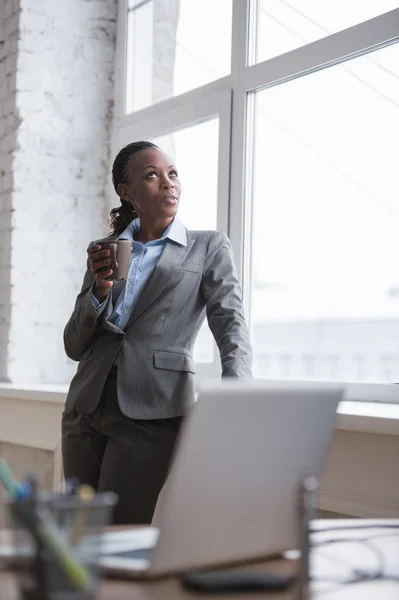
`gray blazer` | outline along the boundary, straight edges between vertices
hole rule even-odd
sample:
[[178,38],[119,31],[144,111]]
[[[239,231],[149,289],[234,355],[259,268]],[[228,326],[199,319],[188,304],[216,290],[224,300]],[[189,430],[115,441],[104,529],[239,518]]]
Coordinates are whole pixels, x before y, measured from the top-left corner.
[[184,414],[188,404],[194,400],[194,376],[193,347],[206,313],[209,325],[220,351],[223,377],[251,378],[252,353],[242,305],[241,292],[234,265],[230,242],[224,233],[212,231],[187,231],[187,245],[183,247],[168,239],[160,258],[133,310],[125,329],[121,330],[109,321],[113,308],[111,293],[97,312],[93,307],[91,298],[94,279],[88,269],[85,275],[81,291],[77,298],[74,310],[64,332],[64,342],[67,355],[80,364],[71,383],[65,407],[83,414],[91,414],[97,406],[110,368],[116,362],[118,366],[117,386],[120,409],[127,417],[139,419],[152,419],[176,417]]

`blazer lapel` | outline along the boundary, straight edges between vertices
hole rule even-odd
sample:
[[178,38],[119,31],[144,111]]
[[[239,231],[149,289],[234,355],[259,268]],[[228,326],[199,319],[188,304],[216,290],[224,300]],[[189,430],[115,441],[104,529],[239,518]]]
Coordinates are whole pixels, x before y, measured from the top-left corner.
[[170,240],[166,241],[165,246],[156,266],[149,280],[135,306],[128,322],[126,328],[139,318],[153,303],[161,293],[167,284],[173,274],[180,266],[188,254],[194,242],[194,240],[187,237],[187,246],[182,246]]

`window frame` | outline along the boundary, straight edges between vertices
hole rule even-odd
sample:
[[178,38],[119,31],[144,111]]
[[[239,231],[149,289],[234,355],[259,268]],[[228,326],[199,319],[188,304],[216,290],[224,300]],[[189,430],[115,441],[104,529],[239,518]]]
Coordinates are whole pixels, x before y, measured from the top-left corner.
[[[127,14],[127,0],[119,0],[118,5],[114,112],[111,150],[113,156],[127,140],[155,137],[196,124],[218,115],[220,120],[219,141],[218,227],[229,235],[233,248],[237,270],[241,280],[247,317],[250,321],[251,243],[251,185],[253,141],[252,130],[254,114],[254,92],[259,91],[375,51],[392,44],[399,43],[399,8],[388,12],[283,54],[252,65],[255,48],[255,17],[257,13],[257,0],[233,0],[231,67],[230,75],[183,94],[129,114],[125,113],[126,82]],[[396,384],[353,383],[345,382],[346,400],[377,402],[399,402]],[[205,365],[199,370],[209,377],[216,374],[217,364]]]

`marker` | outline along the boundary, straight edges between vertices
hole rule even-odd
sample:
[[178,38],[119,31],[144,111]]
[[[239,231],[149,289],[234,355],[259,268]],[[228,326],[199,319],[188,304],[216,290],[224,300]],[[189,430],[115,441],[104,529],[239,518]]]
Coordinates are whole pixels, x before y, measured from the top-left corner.
[[34,510],[32,505],[29,502],[29,485],[32,486],[33,480],[26,482],[27,485],[20,486],[14,476],[4,459],[0,459],[0,478],[9,494],[15,503],[15,506],[18,510],[18,516],[26,527],[31,531],[33,535],[38,535],[43,545],[52,557],[53,556],[63,571],[66,577],[73,585],[79,589],[87,591],[92,591],[93,587],[93,582],[89,572],[86,567],[76,560],[69,548],[60,537],[58,532],[57,525],[52,517],[51,513],[43,506]]
[[17,493],[18,493],[19,485],[12,472],[8,465],[4,459],[0,459],[0,478],[9,494],[14,498]]

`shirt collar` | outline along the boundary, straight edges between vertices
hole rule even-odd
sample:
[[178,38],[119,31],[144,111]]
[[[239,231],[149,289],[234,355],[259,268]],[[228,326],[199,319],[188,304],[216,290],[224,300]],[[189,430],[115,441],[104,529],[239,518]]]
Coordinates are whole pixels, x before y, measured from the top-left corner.
[[[187,246],[187,240],[186,229],[182,222],[176,217],[175,217],[170,226],[164,232],[160,239],[164,239],[166,238],[177,243],[182,246]],[[135,232],[139,230],[140,224],[139,218],[135,218],[129,225],[118,237],[118,239],[121,238],[127,239],[133,242],[133,237]]]
[[167,237],[171,240],[183,246],[187,246],[187,238],[186,229],[182,222],[176,216],[172,223],[164,233],[163,237]]

